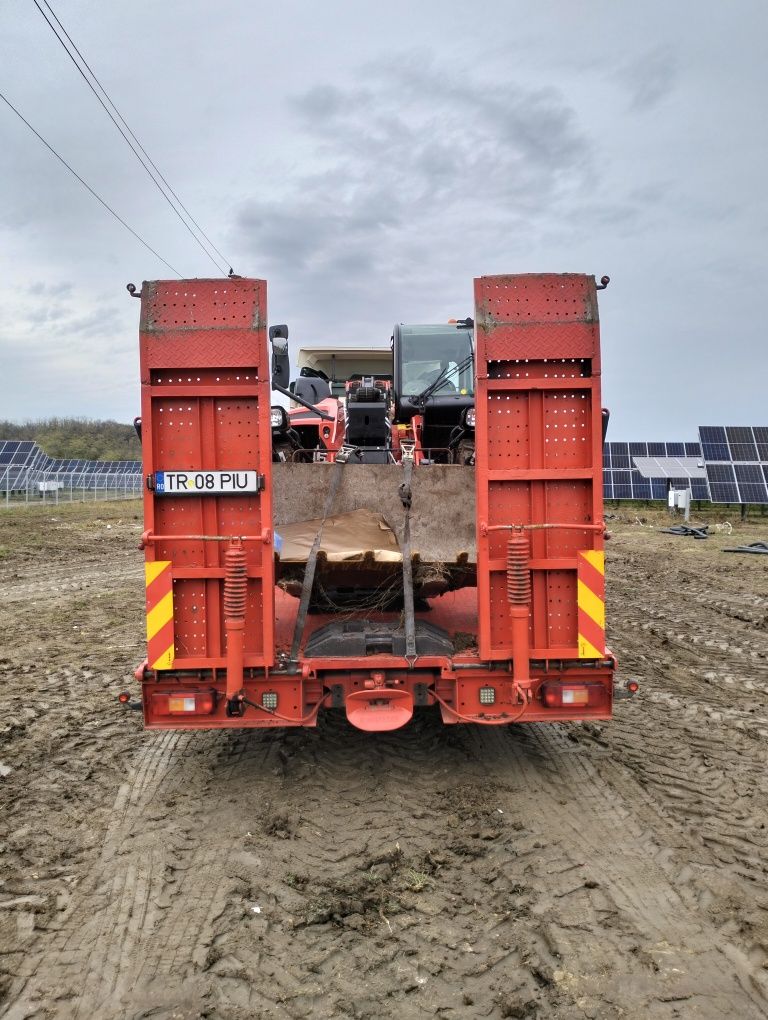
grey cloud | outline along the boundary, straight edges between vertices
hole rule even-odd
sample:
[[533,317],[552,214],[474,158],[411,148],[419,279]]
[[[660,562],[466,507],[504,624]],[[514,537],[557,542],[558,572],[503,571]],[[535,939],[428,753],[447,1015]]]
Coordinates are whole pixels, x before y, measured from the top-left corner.
[[68,282],[50,283],[43,281],[36,281],[27,288],[29,294],[38,297],[48,296],[49,297],[61,297],[70,295],[73,290],[72,284]]
[[369,65],[363,70],[364,84],[352,80],[348,87],[317,86],[294,98],[291,104],[314,157],[279,197],[243,203],[238,216],[239,244],[257,258],[260,264],[292,281],[289,287],[306,298],[310,290],[326,301],[330,291],[345,294],[348,314],[363,316],[363,303],[370,301],[370,287],[357,292],[353,281],[364,276],[434,286],[432,276],[447,278],[458,256],[494,252],[514,245],[508,235],[526,233],[531,241],[565,196],[583,196],[594,173],[591,145],[563,95],[554,89],[527,89],[511,79],[490,82],[471,72],[458,73],[419,52]]
[[88,314],[72,317],[67,322],[60,325],[55,332],[71,336],[78,336],[89,338],[112,337],[124,320],[122,314],[114,307],[92,309]]
[[31,331],[36,339],[67,336],[77,344],[77,338],[112,337],[124,322],[124,315],[114,306],[96,306],[83,313],[82,295],[74,293],[72,284],[48,284],[37,282],[26,289],[32,300],[24,300],[17,305],[15,312],[16,321]]
[[[301,95],[293,97],[289,100],[289,105],[305,117],[310,122],[314,120],[326,122],[337,115],[346,113],[352,97],[335,86],[327,85],[319,85],[309,89]],[[361,90],[358,94],[359,102],[365,101],[369,98],[368,94]]]
[[68,317],[68,311],[61,305],[41,304],[30,307],[26,314],[25,318],[28,323],[33,326],[40,326],[58,322]]
[[669,46],[660,46],[645,53],[625,65],[618,73],[619,79],[629,91],[631,109],[635,111],[647,111],[653,109],[671,93],[677,81],[679,68],[677,56]]

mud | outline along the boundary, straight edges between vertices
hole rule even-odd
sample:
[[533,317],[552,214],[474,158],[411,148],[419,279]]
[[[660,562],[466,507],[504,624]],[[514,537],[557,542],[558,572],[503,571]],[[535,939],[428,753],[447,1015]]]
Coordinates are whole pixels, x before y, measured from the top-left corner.
[[118,707],[115,699],[142,655],[142,584],[138,505],[11,510],[0,517],[0,802],[0,1014],[6,1017],[301,1018],[711,1018],[768,1016],[768,772],[768,563],[758,557],[721,554],[722,546],[768,537],[768,519],[703,542],[666,536],[631,521],[613,521],[608,570],[610,638],[625,675],[641,679],[641,695],[618,704],[611,724],[498,728],[444,727],[430,710],[400,732],[367,736],[330,713],[316,730],[213,733],[143,733],[138,714]]

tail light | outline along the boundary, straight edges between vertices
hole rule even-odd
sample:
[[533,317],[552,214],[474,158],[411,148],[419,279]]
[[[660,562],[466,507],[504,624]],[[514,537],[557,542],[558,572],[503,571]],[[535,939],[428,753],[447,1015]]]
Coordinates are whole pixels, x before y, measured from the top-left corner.
[[213,712],[215,705],[215,693],[211,691],[173,691],[175,692],[152,693],[152,712],[159,715],[209,715]]
[[542,698],[546,706],[550,708],[575,708],[592,706],[606,703],[606,689],[602,683],[591,681],[581,683],[556,681],[549,681],[542,686]]

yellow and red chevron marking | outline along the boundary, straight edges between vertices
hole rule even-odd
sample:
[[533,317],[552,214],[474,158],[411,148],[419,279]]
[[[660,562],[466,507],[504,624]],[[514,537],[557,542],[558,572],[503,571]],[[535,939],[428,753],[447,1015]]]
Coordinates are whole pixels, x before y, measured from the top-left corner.
[[155,670],[172,669],[174,657],[174,629],[171,561],[153,561],[145,563],[146,603],[146,622],[149,666]]
[[603,658],[605,654],[605,589],[604,556],[603,551],[589,550],[577,552],[577,564],[578,646],[580,658]]

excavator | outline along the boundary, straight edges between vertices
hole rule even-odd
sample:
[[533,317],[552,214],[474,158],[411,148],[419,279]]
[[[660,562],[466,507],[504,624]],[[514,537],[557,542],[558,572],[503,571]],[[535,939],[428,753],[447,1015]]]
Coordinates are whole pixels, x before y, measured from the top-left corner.
[[[290,398],[296,406],[288,412],[281,406],[270,407],[276,502],[276,526],[282,542],[279,585],[299,598],[311,573],[310,609],[329,609],[338,604],[345,610],[370,605],[411,610],[413,599],[427,610],[426,599],[474,582],[474,521],[471,503],[472,473],[439,470],[444,465],[471,467],[474,462],[474,405],[473,320],[468,318],[441,325],[394,325],[388,349],[371,349],[354,354],[345,348],[302,350],[300,374],[285,388],[280,381],[288,375],[288,326],[271,326],[273,390]],[[441,502],[452,483],[466,489],[455,501],[450,548],[445,542],[446,532],[422,525],[410,511],[414,476],[405,488],[391,466],[406,463],[407,469],[431,467],[429,475],[420,476],[419,501]],[[325,513],[326,495],[317,483],[325,477],[306,465],[329,462],[350,464]],[[414,528],[418,536],[410,578],[401,578],[398,550]],[[324,532],[315,555],[310,555],[317,530]],[[366,466],[366,472],[355,477],[356,466]],[[379,549],[384,534],[390,546]]]
[[[356,463],[393,463],[399,461],[400,439],[417,444],[417,459],[438,463],[472,463],[474,422],[473,319],[469,318],[440,325],[394,325],[389,348],[352,351],[347,348],[302,350],[304,364],[286,391],[278,380],[285,374],[288,326],[271,326],[270,337],[277,358],[275,388],[298,404],[288,415],[278,406],[272,408],[273,460],[325,460],[329,453],[335,454],[345,443],[355,448]],[[373,362],[379,371],[369,371]]]

